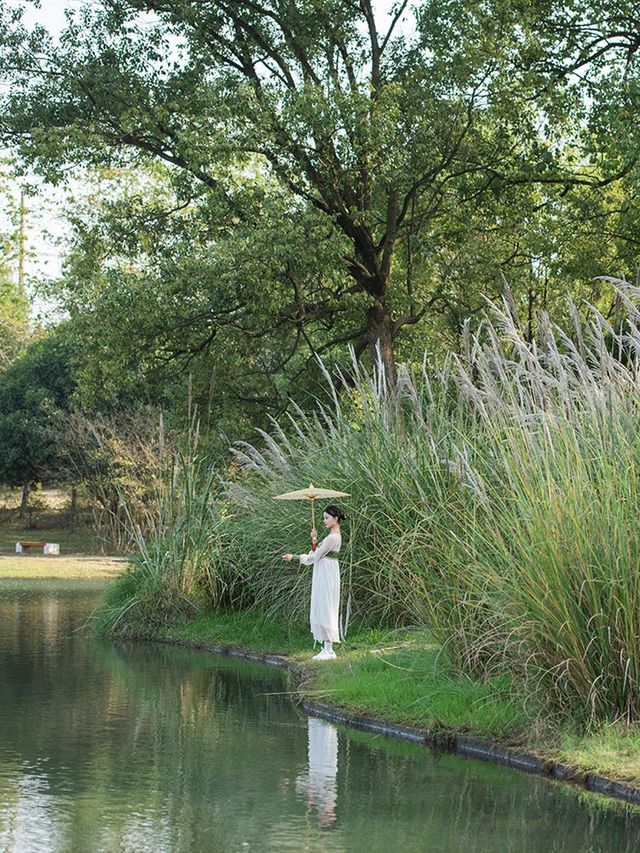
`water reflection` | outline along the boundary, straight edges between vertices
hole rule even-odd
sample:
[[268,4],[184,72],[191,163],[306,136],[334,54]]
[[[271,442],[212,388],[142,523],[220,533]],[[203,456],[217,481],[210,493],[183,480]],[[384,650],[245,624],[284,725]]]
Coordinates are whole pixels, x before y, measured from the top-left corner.
[[593,797],[580,802],[574,790],[480,763],[444,756],[439,759],[417,747],[336,728],[325,721],[297,714],[284,691],[278,672],[174,648],[93,642],[77,632],[97,598],[94,588],[32,585],[21,590],[0,584],[0,851],[158,851],[343,851],[436,850],[440,853],[521,853],[543,851],[640,851],[636,814]]
[[296,783],[296,790],[305,795],[308,808],[316,812],[319,826],[325,830],[335,827],[337,819],[336,815],[338,754],[338,734],[335,726],[319,718],[308,717],[308,769],[306,773],[298,776]]

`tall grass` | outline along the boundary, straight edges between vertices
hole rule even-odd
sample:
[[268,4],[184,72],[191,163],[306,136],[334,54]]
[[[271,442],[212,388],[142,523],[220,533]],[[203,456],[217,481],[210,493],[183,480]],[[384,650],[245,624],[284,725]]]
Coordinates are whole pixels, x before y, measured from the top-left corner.
[[155,540],[141,544],[132,595],[125,588],[133,578],[123,577],[117,619],[125,622],[134,607],[147,619],[191,608],[199,601],[226,608],[254,607],[275,620],[305,622],[310,590],[309,569],[281,561],[282,552],[308,550],[309,506],[274,502],[274,495],[312,483],[349,492],[341,567],[343,582],[343,624],[355,618],[389,626],[414,623],[428,626],[461,669],[480,677],[509,671],[558,709],[597,718],[640,718],[640,534],[639,530],[640,402],[638,375],[640,293],[619,283],[627,319],[616,329],[594,309],[567,332],[541,317],[538,341],[527,342],[507,301],[472,335],[466,330],[462,354],[451,355],[438,371],[401,367],[396,387],[389,391],[383,374],[369,374],[354,362],[348,381],[326,382],[330,394],[309,413],[296,408],[251,443],[236,446],[222,491],[205,460],[187,456],[174,472]]
[[[205,605],[219,607],[233,594],[233,579],[225,569],[229,560],[224,552],[223,517],[216,497],[220,489],[219,476],[204,455],[199,452],[198,424],[193,419],[184,446],[168,456],[164,477],[159,481],[154,498],[155,516],[142,528],[137,526],[133,517],[129,519],[130,532],[137,542],[138,548],[127,571],[110,587],[102,606],[95,616],[97,630],[102,633],[117,633],[122,636],[155,632],[164,625],[170,624],[179,616],[192,614]],[[241,604],[241,595],[235,603]]]
[[[500,339],[492,335],[491,344],[478,350],[471,364],[458,366],[459,388],[479,423],[474,436],[465,440],[477,450],[469,472],[481,489],[466,536],[460,538],[460,553],[472,583],[461,579],[461,588],[471,586],[477,596],[481,591],[499,618],[499,631],[478,631],[468,651],[486,661],[493,655],[520,658],[525,672],[535,674],[561,707],[579,709],[593,717],[614,716],[637,719],[640,709],[638,642],[640,635],[640,557],[638,467],[640,456],[638,367],[636,357],[620,360],[619,353],[639,353],[640,336],[634,304],[628,301],[629,317],[619,332],[594,310],[585,328],[576,322],[572,337],[545,322],[542,348],[525,345],[508,311],[499,314]],[[465,622],[476,622],[471,613]]]
[[272,503],[272,495],[311,482],[350,491],[348,536],[352,544],[342,565],[352,612],[386,624],[417,622],[429,624],[464,670],[487,675],[503,668],[520,674],[534,690],[541,687],[556,706],[589,715],[637,718],[640,713],[638,645],[640,637],[640,539],[638,531],[640,436],[637,354],[640,350],[638,314],[628,289],[621,293],[629,315],[618,331],[593,308],[585,325],[577,321],[569,334],[541,318],[539,342],[527,343],[506,303],[474,336],[467,333],[463,355],[452,356],[436,375],[401,369],[397,388],[388,393],[382,376],[370,376],[354,364],[355,381],[310,415],[298,410],[255,443],[234,449],[246,475],[228,486],[233,505],[244,508],[235,520],[256,603],[276,616],[303,617],[309,580],[302,570],[279,563],[280,551],[304,543],[303,511]]

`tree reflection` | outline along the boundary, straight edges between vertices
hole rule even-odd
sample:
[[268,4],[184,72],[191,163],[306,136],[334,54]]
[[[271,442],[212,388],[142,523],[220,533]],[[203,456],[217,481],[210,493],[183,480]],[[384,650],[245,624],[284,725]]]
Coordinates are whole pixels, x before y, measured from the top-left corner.
[[[385,851],[397,849],[436,849],[440,851],[635,850],[638,834],[637,818],[619,809],[579,803],[573,791],[500,768],[444,756],[436,762],[425,749],[337,729],[329,723],[297,714],[287,696],[277,671],[169,647],[95,642],[77,633],[96,600],[96,593],[60,587],[14,593],[0,583],[0,849],[127,850],[181,851],[254,849],[259,850]],[[56,842],[38,847],[44,836]]]

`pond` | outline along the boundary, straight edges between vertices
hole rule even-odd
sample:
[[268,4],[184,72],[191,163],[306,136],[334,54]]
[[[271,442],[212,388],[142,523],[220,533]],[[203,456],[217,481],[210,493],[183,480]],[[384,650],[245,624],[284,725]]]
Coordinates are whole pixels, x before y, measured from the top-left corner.
[[0,851],[191,851],[385,851],[492,851],[608,851],[640,850],[640,818],[637,810],[545,780],[455,756],[436,756],[421,747],[340,728],[298,712],[287,697],[284,676],[264,667],[169,647],[113,644],[90,639],[82,626],[100,596],[101,582],[0,582]]

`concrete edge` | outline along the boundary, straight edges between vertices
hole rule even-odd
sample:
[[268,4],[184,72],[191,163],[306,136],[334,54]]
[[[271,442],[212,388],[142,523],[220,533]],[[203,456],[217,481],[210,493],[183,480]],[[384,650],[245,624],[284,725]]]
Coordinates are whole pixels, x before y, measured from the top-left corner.
[[301,706],[305,712],[339,724],[347,725],[354,728],[429,746],[434,749],[505,766],[521,772],[538,775],[584,787],[587,790],[625,801],[640,806],[640,789],[626,783],[610,779],[594,773],[589,773],[531,753],[521,752],[483,739],[443,732],[433,732],[415,727],[391,723],[364,715],[356,715],[326,703],[314,702],[302,699]]
[[[368,715],[356,714],[332,704],[306,699],[302,695],[298,703],[305,713],[357,729],[428,746],[437,751],[451,753],[509,767],[518,771],[545,777],[584,788],[589,791],[640,806],[640,788],[624,782],[615,780],[530,753],[503,746],[489,740],[447,732],[431,731],[417,727],[391,723]],[[285,670],[299,680],[306,670],[286,657],[242,650],[230,646],[200,643],[187,644],[169,639],[161,639],[154,641],[250,661]]]

